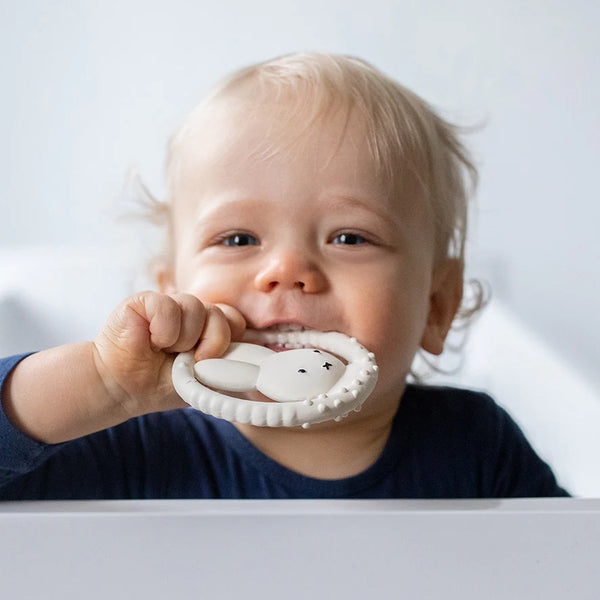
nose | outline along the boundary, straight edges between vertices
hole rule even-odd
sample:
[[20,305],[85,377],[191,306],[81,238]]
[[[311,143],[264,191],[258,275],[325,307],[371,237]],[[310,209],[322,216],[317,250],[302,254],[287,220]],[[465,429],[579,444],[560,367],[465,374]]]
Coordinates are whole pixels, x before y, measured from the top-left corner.
[[255,286],[259,291],[268,292],[278,289],[288,290],[295,289],[308,293],[316,293],[324,290],[327,282],[325,274],[315,261],[306,254],[299,250],[289,248],[271,253],[267,256],[264,264],[260,269],[255,278]]

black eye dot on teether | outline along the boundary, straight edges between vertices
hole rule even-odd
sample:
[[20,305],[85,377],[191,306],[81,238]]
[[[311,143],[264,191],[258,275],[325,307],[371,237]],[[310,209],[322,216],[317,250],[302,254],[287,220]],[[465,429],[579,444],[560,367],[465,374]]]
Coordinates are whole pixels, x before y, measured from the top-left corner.
[[325,362],[324,365],[321,366],[327,369],[325,370],[329,370],[329,368],[333,366],[331,363],[327,362]]
[[298,373],[306,373],[306,370],[304,369],[300,369],[299,368]]
[[321,354],[320,353],[320,351],[318,350],[313,350],[313,352]]

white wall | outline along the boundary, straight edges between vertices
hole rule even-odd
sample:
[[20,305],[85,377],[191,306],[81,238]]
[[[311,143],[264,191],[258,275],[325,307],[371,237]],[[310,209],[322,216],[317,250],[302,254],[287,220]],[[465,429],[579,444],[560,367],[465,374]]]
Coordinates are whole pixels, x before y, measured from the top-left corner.
[[600,55],[600,3],[588,1],[514,0],[397,1],[372,0],[358,5],[339,0],[277,2],[270,0],[205,2],[136,0],[106,1],[0,2],[0,250],[33,245],[80,244],[114,247],[137,239],[131,225],[115,225],[114,216],[124,205],[121,192],[126,169],[136,165],[153,190],[161,194],[165,140],[205,90],[226,72],[254,61],[297,50],[321,50],[355,54],[368,59],[462,123],[488,122],[486,128],[469,138],[482,172],[477,219],[469,250],[479,268],[472,273],[492,280],[497,297],[548,346],[571,373],[579,373],[597,394],[600,390],[600,320],[597,309],[600,251],[598,185],[600,78],[597,60]]

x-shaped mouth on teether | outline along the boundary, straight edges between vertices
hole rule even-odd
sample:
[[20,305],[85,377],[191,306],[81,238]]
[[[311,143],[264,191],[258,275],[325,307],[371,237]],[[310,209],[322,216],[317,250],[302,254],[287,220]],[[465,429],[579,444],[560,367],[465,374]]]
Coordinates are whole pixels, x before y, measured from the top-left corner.
[[[233,343],[222,358],[199,361],[194,364],[193,352],[179,354],[175,360],[172,373],[174,387],[183,400],[196,409],[216,417],[240,423],[250,423],[257,426],[304,426],[332,419],[339,421],[353,411],[358,411],[376,384],[378,368],[373,354],[363,347],[356,339],[337,332],[299,331],[261,331],[247,330],[245,339],[254,340],[269,344],[284,344],[293,350],[276,352],[258,344]],[[212,389],[234,392],[258,391],[276,402],[264,402],[240,399]],[[347,363],[342,362],[337,356],[342,357]]]

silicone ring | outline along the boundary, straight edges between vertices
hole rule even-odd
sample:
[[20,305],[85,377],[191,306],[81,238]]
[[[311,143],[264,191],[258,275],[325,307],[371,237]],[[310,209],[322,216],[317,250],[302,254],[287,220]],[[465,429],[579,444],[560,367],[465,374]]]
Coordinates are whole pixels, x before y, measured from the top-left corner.
[[213,390],[203,385],[195,378],[193,352],[181,353],[175,359],[172,370],[173,385],[180,397],[192,407],[205,413],[228,421],[258,426],[281,427],[302,426],[306,428],[313,424],[334,419],[339,422],[352,411],[358,412],[374,388],[377,380],[378,370],[374,355],[355,339],[338,332],[320,332],[312,330],[286,332],[247,330],[244,339],[273,344],[284,344],[289,348],[317,348],[329,351],[347,361],[345,372],[330,390],[314,398],[291,402],[265,402],[240,399]]

